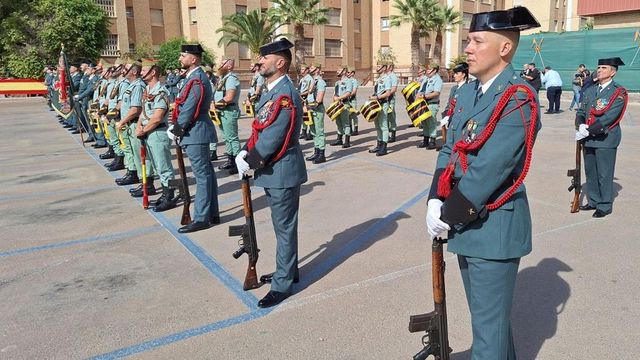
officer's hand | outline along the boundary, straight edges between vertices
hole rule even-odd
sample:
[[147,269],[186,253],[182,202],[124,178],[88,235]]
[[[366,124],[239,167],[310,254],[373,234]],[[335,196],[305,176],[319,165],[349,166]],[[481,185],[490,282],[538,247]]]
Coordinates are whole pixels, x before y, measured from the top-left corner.
[[235,159],[235,163],[238,170],[238,173],[239,179],[242,179],[245,173],[246,173],[250,170],[250,166],[249,165],[246,161],[245,159],[248,153],[246,150],[241,150],[238,154]]
[[116,129],[120,131],[123,129],[124,125],[125,124],[120,121],[119,120],[116,124]]
[[432,239],[439,235],[441,233],[450,230],[450,226],[441,220],[440,221],[441,212],[441,208],[443,204],[442,200],[436,199],[432,199],[428,201],[428,206],[426,220],[428,232]]
[[449,120],[449,116],[446,116],[440,120],[440,126],[444,127],[448,127]]
[[174,126],[172,123],[167,130],[167,132],[166,130],[167,135],[172,142],[177,138],[172,131]]
[[582,140],[583,139],[589,136],[588,127],[588,125],[584,124],[580,124],[576,133],[576,138],[575,136],[576,141]]
[[74,100],[78,100],[79,99],[79,95],[74,95],[73,98]]

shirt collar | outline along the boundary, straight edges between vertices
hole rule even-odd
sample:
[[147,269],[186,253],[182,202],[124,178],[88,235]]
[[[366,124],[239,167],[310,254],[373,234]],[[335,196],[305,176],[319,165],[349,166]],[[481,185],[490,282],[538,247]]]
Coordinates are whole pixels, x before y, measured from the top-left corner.
[[185,78],[188,78],[195,70],[199,69],[199,66],[194,67],[192,70],[191,70],[187,72]]
[[482,93],[485,94],[486,94],[488,90],[497,77],[501,74],[501,72],[497,74],[494,77],[489,80],[484,84],[481,84],[479,81],[480,86],[482,89]]
[[600,86],[600,89],[604,89],[605,88],[610,84],[611,84],[612,80],[612,79],[607,82],[598,86]]
[[459,88],[466,84],[467,82],[467,80],[464,80],[462,81],[458,83],[457,82],[458,88]]
[[285,77],[285,75],[281,75],[280,77],[270,83],[267,84],[267,90],[270,91]]

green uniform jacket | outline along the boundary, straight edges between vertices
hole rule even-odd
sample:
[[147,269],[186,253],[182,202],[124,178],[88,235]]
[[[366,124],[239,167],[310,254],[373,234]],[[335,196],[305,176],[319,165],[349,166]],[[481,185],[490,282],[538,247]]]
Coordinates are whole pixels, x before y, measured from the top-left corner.
[[[179,105],[179,113],[177,123],[186,131],[181,142],[182,145],[202,144],[208,144],[213,142],[217,142],[217,136],[215,128],[208,114],[212,99],[212,90],[205,72],[199,66],[187,78],[183,89],[181,89],[180,97],[185,97],[186,85],[191,79],[199,79],[202,84],[203,94],[200,86],[194,83],[191,87],[186,99],[184,103]],[[198,109],[198,102],[202,95],[202,100]],[[199,110],[198,116],[194,120],[195,114]]]
[[[457,161],[454,178],[459,180],[442,207],[442,220],[448,220],[455,217],[447,214],[466,214],[466,218],[461,215],[450,224],[448,250],[461,255],[489,259],[505,259],[521,257],[531,252],[531,218],[524,184],[520,186],[511,198],[501,207],[493,211],[487,211],[485,205],[494,201],[513,183],[513,179],[518,177],[524,165],[525,154],[523,121],[520,111],[514,111],[505,117],[499,120],[492,135],[477,152],[468,154],[468,169],[464,175]],[[454,113],[451,117],[446,142],[439,154],[429,198],[436,198],[439,175],[448,164],[454,143],[463,138],[473,138],[485,128],[500,97],[506,89],[515,84],[522,84],[532,88],[514,72],[513,68],[510,64],[497,77],[485,94],[474,105],[478,81],[461,88]],[[503,112],[507,112],[516,106],[516,101],[512,98]],[[530,118],[530,108],[524,105],[523,112],[528,123]],[[519,92],[515,94],[521,102],[527,97]],[[539,116],[536,131],[540,128]]]
[[271,112],[271,104],[282,95],[288,95],[293,101],[296,113],[294,129],[288,140],[288,148],[282,157],[271,165],[269,160],[281,149],[286,139],[292,109],[281,109],[273,123],[261,131],[253,149],[247,154],[247,161],[252,169],[255,169],[255,185],[267,188],[290,188],[295,187],[307,181],[307,174],[305,162],[298,140],[302,123],[302,104],[300,96],[288,77],[284,76],[269,92],[266,87],[256,107],[257,118],[267,119]]
[[576,114],[576,126],[586,122],[592,109],[600,110],[609,104],[609,100],[614,102],[610,109],[600,116],[596,116],[596,121],[588,128],[590,135],[584,141],[584,146],[594,148],[617,148],[621,141],[621,129],[619,125],[609,130],[609,126],[615,122],[621,114],[624,104],[624,99],[620,96],[612,100],[611,99],[615,90],[622,86],[612,81],[597,95],[598,86],[594,85],[586,89],[581,100],[581,105]]

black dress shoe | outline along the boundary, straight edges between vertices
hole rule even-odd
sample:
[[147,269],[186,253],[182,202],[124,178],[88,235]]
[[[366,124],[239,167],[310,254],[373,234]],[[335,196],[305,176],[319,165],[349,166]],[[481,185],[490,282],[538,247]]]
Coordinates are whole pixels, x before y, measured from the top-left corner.
[[80,134],[80,131],[76,129],[76,130],[71,131],[71,134]]
[[548,111],[550,110],[546,111],[545,110],[544,114],[554,114],[554,112],[552,111]]
[[129,193],[132,194],[132,193],[142,191],[142,184],[141,184],[134,188],[131,188],[129,189]]
[[597,218],[601,218],[606,216],[610,213],[607,213],[601,210],[597,210],[593,213],[592,217]]
[[274,306],[280,303],[284,300],[289,296],[288,294],[275,291],[271,290],[272,291],[269,291],[265,297],[258,302],[258,307],[262,308],[266,308]]
[[221,223],[219,214],[218,216],[214,216],[210,217],[210,224],[215,225],[217,225]]
[[587,204],[588,205],[582,205],[578,208],[581,210],[586,211],[592,210],[596,210],[596,207],[592,206]]
[[180,233],[188,233],[197,231],[207,229],[211,226],[208,222],[191,222],[191,223],[178,229],[179,234]]
[[[270,273],[268,274],[262,275],[260,278],[260,282],[263,283],[271,283],[274,273]],[[299,278],[294,276],[293,283],[297,283],[299,282]]]

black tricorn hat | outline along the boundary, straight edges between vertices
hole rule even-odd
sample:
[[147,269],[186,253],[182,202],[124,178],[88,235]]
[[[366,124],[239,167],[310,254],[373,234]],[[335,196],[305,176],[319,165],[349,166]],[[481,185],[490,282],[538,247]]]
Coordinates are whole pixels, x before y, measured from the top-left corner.
[[625,65],[623,61],[619,57],[615,57],[613,58],[607,58],[599,59],[598,61],[598,65],[607,65],[614,66],[617,70],[618,66],[620,66]]
[[458,64],[453,68],[453,72],[455,73],[460,72],[468,72],[469,67],[468,64],[469,63],[463,62]]
[[288,39],[284,37],[270,43],[264,45],[260,47],[260,56],[264,56],[288,50],[294,46]]
[[469,32],[488,31],[520,31],[528,29],[540,27],[539,23],[527,8],[522,6],[518,6],[507,10],[500,10],[488,12],[477,13],[473,15],[470,27]]
[[181,47],[181,52],[186,53],[187,53],[199,56],[204,52],[204,50],[200,44],[183,44]]

